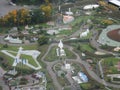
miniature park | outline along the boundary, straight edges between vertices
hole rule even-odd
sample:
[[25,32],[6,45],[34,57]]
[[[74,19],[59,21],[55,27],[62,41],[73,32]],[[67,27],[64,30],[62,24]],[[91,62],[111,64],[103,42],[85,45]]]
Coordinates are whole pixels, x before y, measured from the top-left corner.
[[65,0],[32,0],[29,2],[26,0],[11,0],[6,2],[8,6],[12,7],[16,7],[16,9],[13,9],[0,17],[0,63],[0,90],[120,90],[120,29],[120,17],[119,19],[120,11],[119,9],[120,5],[120,1],[118,0]]

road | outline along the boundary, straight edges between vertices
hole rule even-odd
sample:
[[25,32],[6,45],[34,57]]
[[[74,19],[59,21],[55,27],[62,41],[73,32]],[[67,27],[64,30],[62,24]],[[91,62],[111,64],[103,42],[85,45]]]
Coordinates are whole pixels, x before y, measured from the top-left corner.
[[36,8],[36,6],[24,6],[26,5],[22,6],[16,6],[18,5],[14,6],[10,5],[8,1],[10,0],[0,0],[0,17],[5,15],[9,12],[16,9],[17,10],[21,8],[26,8],[31,9],[32,8]]
[[[66,47],[73,53],[76,55],[77,59],[76,60],[74,59],[75,60],[69,59],[66,60],[69,61],[76,62],[82,64],[90,76],[92,78],[99,83],[103,84],[103,85],[116,88],[120,88],[120,86],[118,85],[109,83],[99,77],[94,71],[90,70],[89,66],[90,67],[91,67],[90,64],[89,64],[86,62],[82,60],[81,59],[79,55],[75,52],[74,52],[73,48],[67,45],[63,45]],[[43,59],[42,57],[42,61],[48,65],[47,68],[47,69],[51,76],[53,80],[54,85],[56,86],[57,90],[62,90],[61,87],[61,86],[58,82],[57,78],[55,74],[52,70],[52,66],[60,61],[48,62],[44,60],[45,57],[49,52],[51,48],[57,45],[56,42],[54,45],[54,43],[50,45],[47,52],[44,57]],[[98,32],[94,31],[93,33],[93,37],[91,38],[90,42],[93,46],[94,47],[99,51],[109,54],[114,54],[114,53],[103,50],[99,48],[100,44],[98,42],[97,44],[96,37],[98,36]],[[75,37],[75,34],[74,35]]]
[[22,7],[20,6],[15,6],[9,5],[9,4],[8,0],[0,0],[0,16],[4,16],[5,15],[10,11],[16,9],[20,9]]

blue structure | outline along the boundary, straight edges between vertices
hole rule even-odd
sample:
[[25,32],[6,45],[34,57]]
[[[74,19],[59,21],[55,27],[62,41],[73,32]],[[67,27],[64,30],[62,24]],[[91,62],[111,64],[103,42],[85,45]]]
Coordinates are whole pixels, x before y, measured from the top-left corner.
[[88,77],[82,72],[78,72],[78,75],[83,82],[88,82]]

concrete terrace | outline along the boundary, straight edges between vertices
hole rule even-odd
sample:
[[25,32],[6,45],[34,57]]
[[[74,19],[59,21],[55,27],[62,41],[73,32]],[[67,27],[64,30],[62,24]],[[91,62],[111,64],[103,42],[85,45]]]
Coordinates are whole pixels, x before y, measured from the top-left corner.
[[120,46],[120,42],[115,41],[109,38],[107,35],[108,32],[113,30],[116,29],[120,28],[120,25],[111,25],[106,28],[104,29],[103,30],[99,37],[97,41],[101,44],[103,45],[107,44],[105,45],[112,46],[116,46],[114,47],[119,46]]

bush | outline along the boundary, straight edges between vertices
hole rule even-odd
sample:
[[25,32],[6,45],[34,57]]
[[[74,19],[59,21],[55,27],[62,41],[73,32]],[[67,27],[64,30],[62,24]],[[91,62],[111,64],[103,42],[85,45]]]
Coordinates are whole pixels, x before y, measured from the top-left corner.
[[20,84],[20,85],[24,85],[28,83],[28,80],[27,79],[23,77],[22,79],[21,77]]
[[6,44],[2,46],[4,47],[2,48],[8,48],[8,44]]
[[39,45],[43,45],[48,43],[49,39],[47,36],[43,35],[41,35],[38,39],[38,43]]

